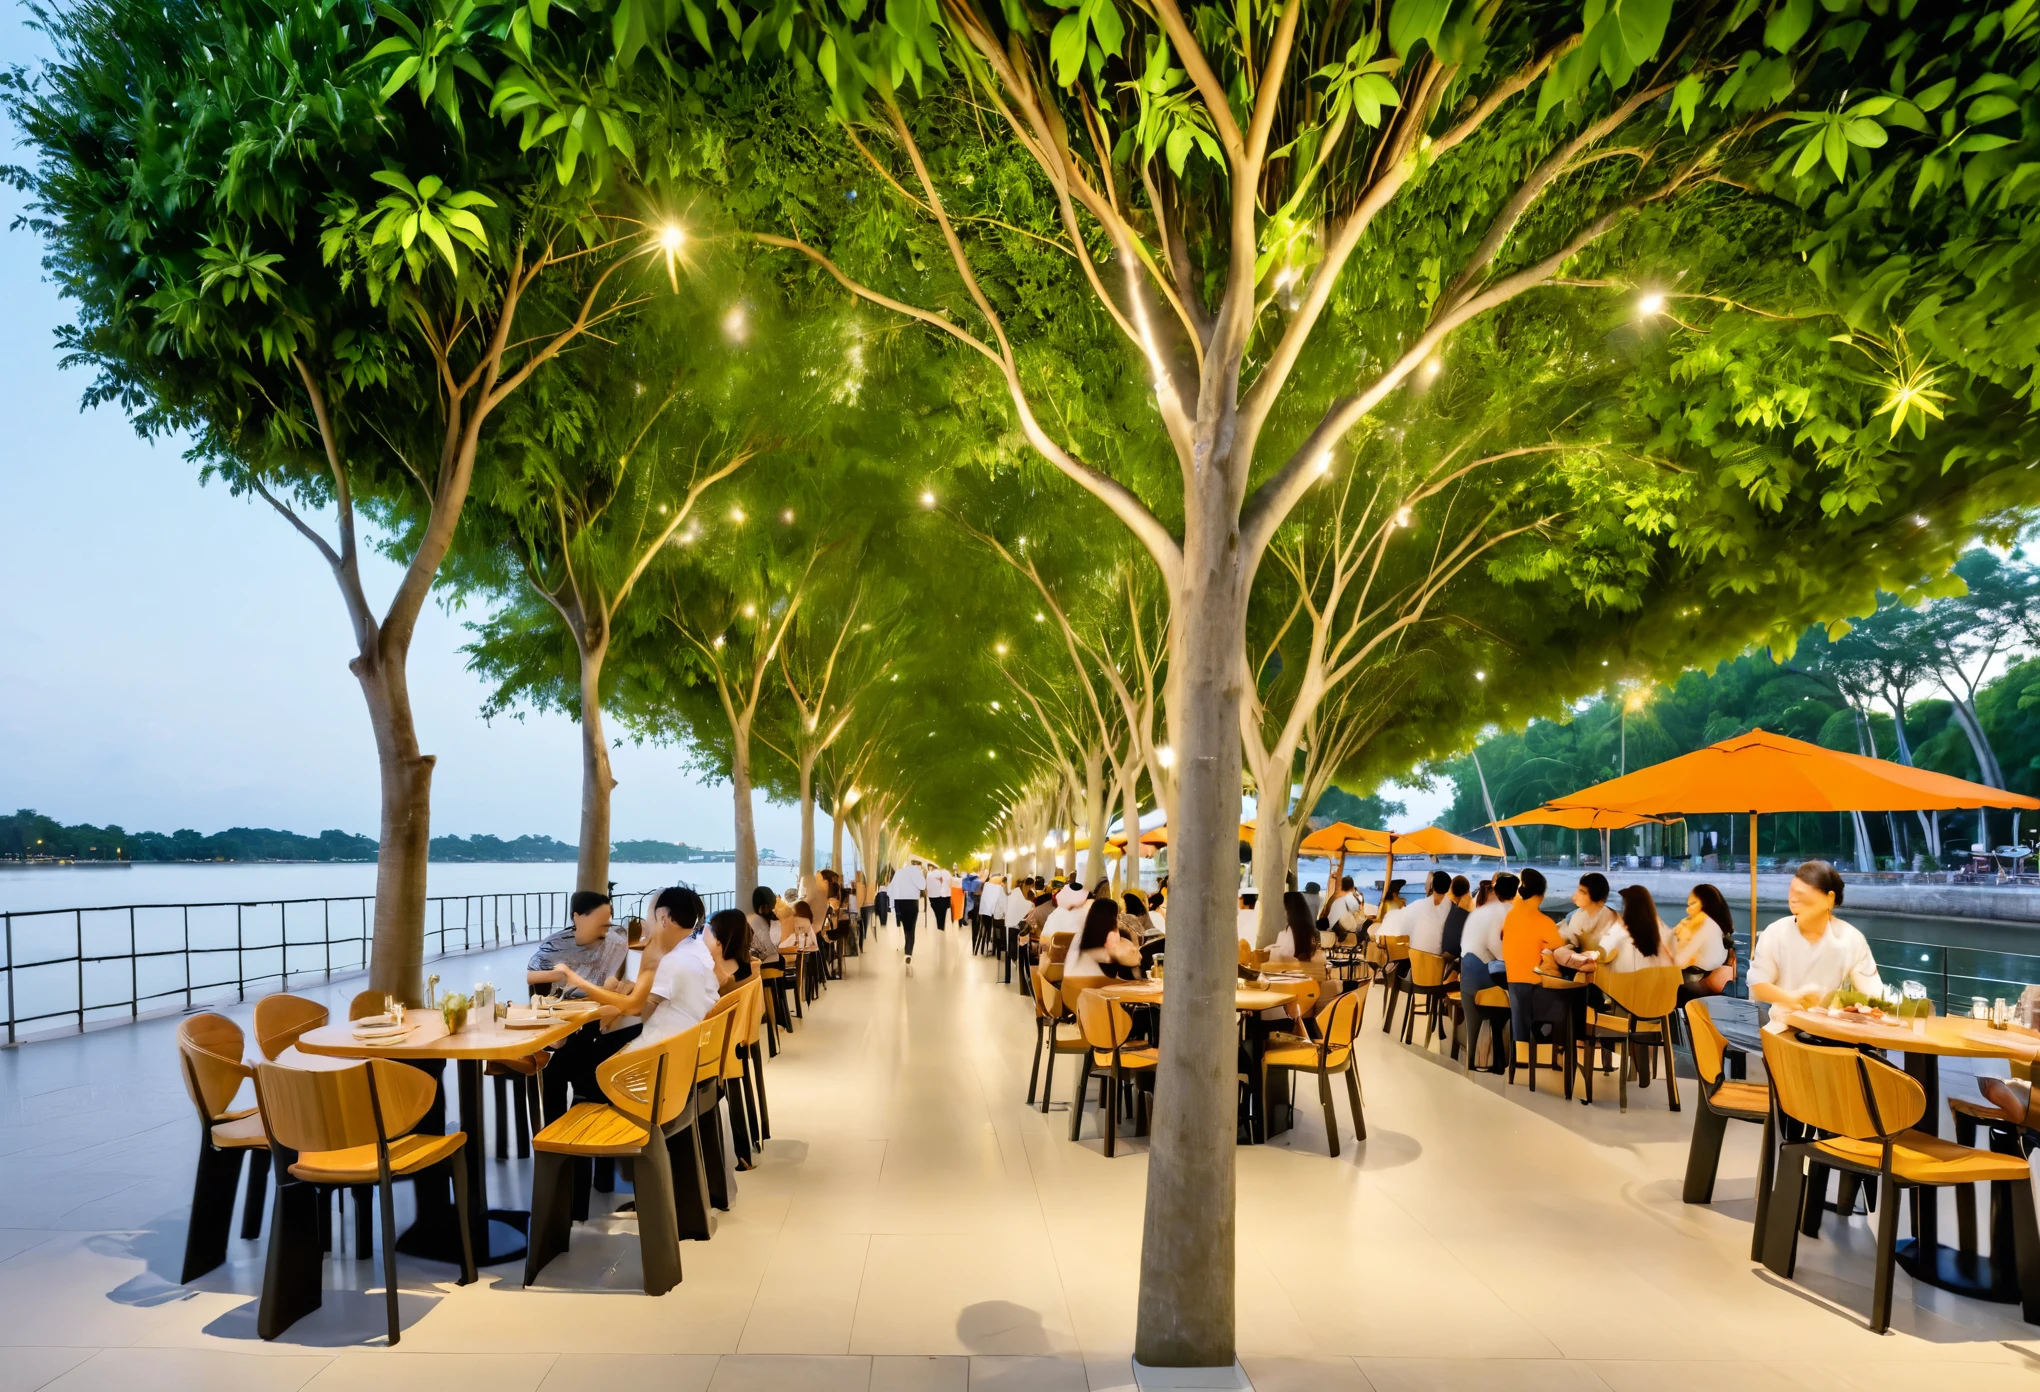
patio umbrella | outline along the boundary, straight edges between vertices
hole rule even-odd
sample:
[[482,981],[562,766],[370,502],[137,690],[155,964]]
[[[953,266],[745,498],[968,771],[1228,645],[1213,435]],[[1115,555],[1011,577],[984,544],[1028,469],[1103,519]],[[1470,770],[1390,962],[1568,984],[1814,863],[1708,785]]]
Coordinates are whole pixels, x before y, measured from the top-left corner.
[[[1527,825],[1542,825],[1576,830],[1594,829],[1600,834],[1602,865],[1606,865],[1608,858],[1608,831],[1644,824],[1663,824],[1666,819],[1635,813],[1609,811],[1598,809],[1544,807],[1490,823],[1497,828]],[[1576,855],[1578,851],[1578,839],[1576,835]]]
[[1299,844],[1299,852],[1334,855],[1338,863],[1333,873],[1335,885],[1342,874],[1346,854],[1383,854],[1387,858],[1383,885],[1392,877],[1394,859],[1399,854],[1503,856],[1500,846],[1475,842],[1435,826],[1408,833],[1395,833],[1359,828],[1339,821],[1314,832]]
[[1547,809],[1643,814],[1660,819],[1688,814],[1749,814],[1751,931],[1756,931],[1758,814],[1796,812],[1967,810],[1977,808],[2040,809],[2040,800],[1922,769],[1840,751],[1757,730],[1548,802]]

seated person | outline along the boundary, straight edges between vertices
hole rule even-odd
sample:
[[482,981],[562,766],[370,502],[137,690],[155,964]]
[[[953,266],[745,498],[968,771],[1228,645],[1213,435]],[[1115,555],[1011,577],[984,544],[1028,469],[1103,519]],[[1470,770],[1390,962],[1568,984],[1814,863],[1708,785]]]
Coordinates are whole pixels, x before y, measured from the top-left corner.
[[1449,886],[1446,912],[1441,929],[1439,955],[1445,958],[1449,970],[1455,970],[1463,952],[1463,935],[1465,922],[1473,907],[1472,888],[1470,881],[1464,875],[1452,877]]
[[1547,886],[1544,876],[1535,867],[1526,867],[1519,878],[1517,897],[1502,925],[1504,964],[1509,993],[1513,1036],[1518,1043],[1530,1043],[1541,1037],[1552,1038],[1573,1007],[1559,991],[1542,990],[1538,973],[1545,954],[1565,945],[1563,934],[1541,907]]
[[1252,945],[1258,936],[1259,914],[1257,906],[1259,896],[1251,892],[1244,892],[1238,897],[1236,921],[1237,934],[1240,940]]
[[1359,930],[1362,920],[1362,906],[1351,876],[1341,878],[1338,892],[1325,908],[1324,916],[1336,942],[1344,942]]
[[[1671,956],[1663,950],[1671,931],[1662,923],[1648,889],[1636,884],[1621,891],[1621,915],[1614,923],[1603,928],[1591,943],[1583,943],[1580,949],[1560,948],[1554,954],[1560,965],[1591,970],[1602,969],[1625,973],[1651,967],[1672,965]],[[1584,959],[1579,953],[1591,947],[1600,954],[1597,960]]]
[[1747,980],[1751,999],[1771,1004],[1773,1020],[1792,1010],[1816,1005],[1844,986],[1869,995],[1884,994],[1873,956],[1862,933],[1833,913],[1843,901],[1844,879],[1829,862],[1811,859],[1800,866],[1788,888],[1788,915],[1767,926],[1756,940]]
[[568,964],[553,969],[575,996],[595,1001],[604,1007],[599,1023],[587,1025],[559,1045],[541,1076],[541,1102],[548,1122],[566,1111],[569,1086],[576,1101],[595,1101],[602,1095],[595,1079],[598,1066],[628,1045],[642,1038],[641,1022],[660,963],[701,923],[706,910],[698,894],[682,885],[661,890],[652,902],[636,982],[626,982],[615,971],[605,975],[600,986]]
[[1722,892],[1712,884],[1697,884],[1686,901],[1687,916],[1673,929],[1670,948],[1674,962],[1685,972],[1685,981],[1681,988],[1681,1000],[1722,994],[1735,980],[1734,920]]
[[769,886],[755,887],[752,898],[752,909],[747,918],[750,935],[751,954],[767,965],[778,965],[780,961],[779,939],[776,911],[778,896]]
[[1503,872],[1484,885],[1462,928],[1460,969],[1463,989],[1469,1000],[1474,993],[1505,982],[1501,930],[1517,894],[1518,878],[1514,873]]
[[1569,944],[1576,948],[1590,947],[1608,927],[1618,921],[1620,915],[1609,905],[1610,885],[1602,873],[1590,871],[1581,877],[1572,897],[1575,909],[1564,921],[1560,929]]
[[1412,952],[1420,951],[1434,955],[1441,954],[1445,919],[1451,907],[1449,900],[1452,877],[1444,870],[1435,870],[1428,875],[1426,897],[1404,911],[1401,921],[1409,938],[1409,947]]
[[1400,930],[1386,927],[1388,918],[1398,910],[1407,907],[1401,890],[1406,882],[1400,879],[1388,881],[1385,886],[1382,899],[1372,913],[1375,934],[1386,936],[1400,936]]
[[1310,962],[1317,959],[1319,946],[1316,925],[1310,913],[1307,897],[1299,891],[1287,891],[1283,896],[1283,906],[1286,922],[1269,948],[1266,961],[1270,965]]
[[571,926],[543,939],[527,965],[527,985],[533,988],[563,986],[566,996],[579,997],[584,993],[567,983],[570,975],[606,982],[616,977],[625,963],[629,948],[626,933],[612,922],[612,906],[607,894],[585,890],[575,892],[570,899]]
[[1113,901],[1108,898],[1089,901],[1080,929],[1071,939],[1064,958],[1064,980],[1111,976],[1130,978],[1141,962],[1139,946],[1119,932],[1119,912]]

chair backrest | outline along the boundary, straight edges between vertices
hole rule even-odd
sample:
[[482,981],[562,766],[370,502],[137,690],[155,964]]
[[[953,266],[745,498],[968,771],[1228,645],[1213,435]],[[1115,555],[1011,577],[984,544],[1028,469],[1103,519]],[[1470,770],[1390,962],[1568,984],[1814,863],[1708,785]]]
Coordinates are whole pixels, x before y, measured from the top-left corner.
[[1088,1045],[1096,1050],[1113,1050],[1124,1044],[1131,1033],[1132,1019],[1125,1007],[1093,988],[1081,991],[1076,1002],[1076,1012],[1080,1031]]
[[1110,979],[1096,975],[1073,977],[1066,976],[1057,984],[1065,1012],[1063,1019],[1079,1019],[1079,1000],[1087,992],[1112,983]]
[[1074,935],[1070,930],[1060,930],[1049,935],[1049,945],[1052,950],[1055,960],[1061,961]]
[[1440,954],[1412,949],[1409,953],[1411,985],[1418,987],[1435,987],[1444,985],[1446,964],[1444,957]]
[[181,1071],[188,1094],[208,1126],[230,1108],[243,1082],[254,1074],[242,1059],[244,1036],[239,1026],[223,1015],[207,1012],[186,1018],[179,1024],[177,1035]]
[[1244,939],[1239,939],[1237,950],[1237,965],[1244,967],[1256,966],[1256,950]]
[[1727,1041],[1713,1020],[1710,1010],[1703,1000],[1695,999],[1687,1002],[1684,1008],[1687,1020],[1696,1070],[1703,1085],[1711,1089],[1722,1080]]
[[709,1012],[707,1019],[720,1019],[724,1021],[724,1030],[719,1055],[718,1076],[725,1078],[741,1075],[741,1066],[734,1052],[743,1035],[742,1008],[746,999],[744,989],[740,988],[723,994]]
[[1388,961],[1399,961],[1408,959],[1410,952],[1408,936],[1385,937],[1381,940]]
[[257,1046],[266,1060],[273,1061],[303,1034],[328,1022],[329,1012],[326,1006],[307,998],[285,993],[278,993],[264,997],[257,1003],[254,1014],[254,1032]]
[[1322,993],[1322,986],[1319,980],[1309,978],[1299,981],[1270,983],[1274,988],[1287,992],[1291,997],[1299,1015],[1308,1016],[1313,1013]]
[[613,1107],[653,1131],[675,1122],[682,1113],[692,1090],[686,1081],[700,1054],[700,1037],[706,1027],[705,1022],[646,1046],[623,1049],[597,1067],[597,1083]]
[[373,990],[365,990],[356,994],[350,1001],[348,1015],[349,1021],[358,1020],[383,1013],[386,993]]
[[702,1023],[694,1079],[695,1086],[718,1078],[722,1075],[724,1055],[732,1018],[730,1010],[719,1008],[711,1011]]
[[1599,971],[1594,972],[1594,984],[1612,1001],[1637,1019],[1653,1020],[1667,1017],[1676,1009],[1678,989],[1682,981],[1682,971],[1674,966],[1657,966],[1627,972]]
[[1062,1018],[1062,1008],[1059,994],[1054,983],[1050,982],[1043,967],[1034,967],[1028,972],[1038,1020],[1058,1020]]
[[738,1052],[739,1046],[747,1046],[756,1034],[758,1022],[757,997],[753,994],[763,989],[755,978],[738,987],[723,998],[730,1003],[727,1008],[731,1023],[724,1051],[722,1076],[727,1080],[743,1077],[743,1061]]
[[421,1070],[387,1059],[373,1059],[345,1069],[298,1069],[267,1062],[256,1065],[257,1090],[269,1135],[280,1145],[296,1152],[332,1151],[373,1144],[407,1134],[431,1107],[438,1082]]
[[1765,1063],[1782,1112],[1816,1129],[1859,1140],[1885,1140],[1916,1124],[1925,1112],[1925,1093],[1920,1083],[1898,1069],[1848,1048],[1814,1046],[1766,1029],[1762,1039]]
[[1364,982],[1354,990],[1342,993],[1320,1009],[1316,1017],[1321,1037],[1328,1048],[1334,1049],[1350,1047],[1357,1032],[1369,984]]

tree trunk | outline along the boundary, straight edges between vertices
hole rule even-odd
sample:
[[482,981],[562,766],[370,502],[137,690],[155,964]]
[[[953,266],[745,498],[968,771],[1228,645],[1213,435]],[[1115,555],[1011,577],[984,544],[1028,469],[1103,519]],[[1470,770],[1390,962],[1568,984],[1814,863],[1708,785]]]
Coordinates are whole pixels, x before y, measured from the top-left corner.
[[1979,780],[1992,788],[2005,788],[2002,770],[1973,705],[1968,699],[1949,688],[1953,715],[1968,740],[1979,765]]
[[748,722],[738,722],[732,731],[733,739],[732,777],[735,833],[734,891],[736,906],[747,909],[758,883],[758,851],[754,822]]
[[1138,788],[1138,765],[1134,763],[1130,752],[1128,763],[1129,772],[1122,776],[1120,791],[1122,810],[1123,830],[1127,840],[1121,863],[1124,892],[1141,890],[1140,867],[1142,854]]
[[831,867],[840,877],[844,872],[844,825],[842,811],[841,798],[839,793],[834,809],[831,813],[832,835]]
[[1083,881],[1087,888],[1106,878],[1105,855],[1106,826],[1109,814],[1104,776],[1105,755],[1102,748],[1094,747],[1085,754],[1086,819],[1088,824],[1088,847],[1085,855]]
[[408,1004],[422,1004],[422,974],[430,831],[430,788],[435,759],[419,752],[402,653],[389,657],[378,654],[358,657],[349,664],[361,684],[375,737],[380,775],[381,807],[369,990],[396,996]]
[[1282,906],[1282,892],[1286,887],[1285,877],[1289,864],[1287,798],[1274,796],[1266,783],[1260,783],[1253,850],[1253,871],[1258,893],[1255,947],[1270,947],[1287,922]]
[[604,730],[599,680],[606,655],[607,635],[580,640],[580,716],[583,762],[582,802],[577,863],[577,888],[607,893],[609,885],[612,793],[616,785]]
[[801,816],[800,843],[798,857],[798,883],[805,894],[815,872],[815,807],[813,797],[813,783],[814,753],[804,750],[798,766]]
[[1197,468],[1186,471],[1184,561],[1180,588],[1172,598],[1173,640],[1168,711],[1178,779],[1171,824],[1172,872],[1167,990],[1160,1031],[1169,1044],[1158,1071],[1146,1194],[1135,1355],[1146,1366],[1230,1366],[1235,1358],[1236,961],[1237,844],[1241,779],[1241,644],[1247,587],[1229,471],[1208,451],[1211,437],[1228,438],[1232,421],[1200,440]]

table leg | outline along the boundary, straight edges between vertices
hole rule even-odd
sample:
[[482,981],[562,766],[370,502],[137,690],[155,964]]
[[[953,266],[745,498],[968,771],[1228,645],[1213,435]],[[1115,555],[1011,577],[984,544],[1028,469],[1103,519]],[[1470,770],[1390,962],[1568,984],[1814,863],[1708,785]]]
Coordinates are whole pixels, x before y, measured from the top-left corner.
[[[1915,1280],[1974,1298],[2001,1303],[2017,1303],[2021,1296],[2011,1252],[1969,1253],[1938,1244],[1937,1194],[1931,1188],[1918,1191],[1915,1236],[1898,1241],[1895,1259]],[[1938,1136],[1940,1108],[1938,1054],[1905,1054],[1905,1071],[1922,1084],[1927,1105],[1918,1129]],[[1896,1202],[1896,1195],[1880,1192],[1879,1204]]]
[[[488,1206],[485,1147],[483,1133],[483,1078],[480,1060],[457,1060],[460,1126],[467,1139],[462,1151],[462,1162],[467,1168],[470,1240],[477,1267],[495,1265],[524,1258],[530,1216],[528,1210],[491,1210]],[[397,1241],[398,1252],[458,1265],[460,1258],[460,1238],[454,1209],[444,1185],[427,1179],[417,1182],[418,1217]]]

